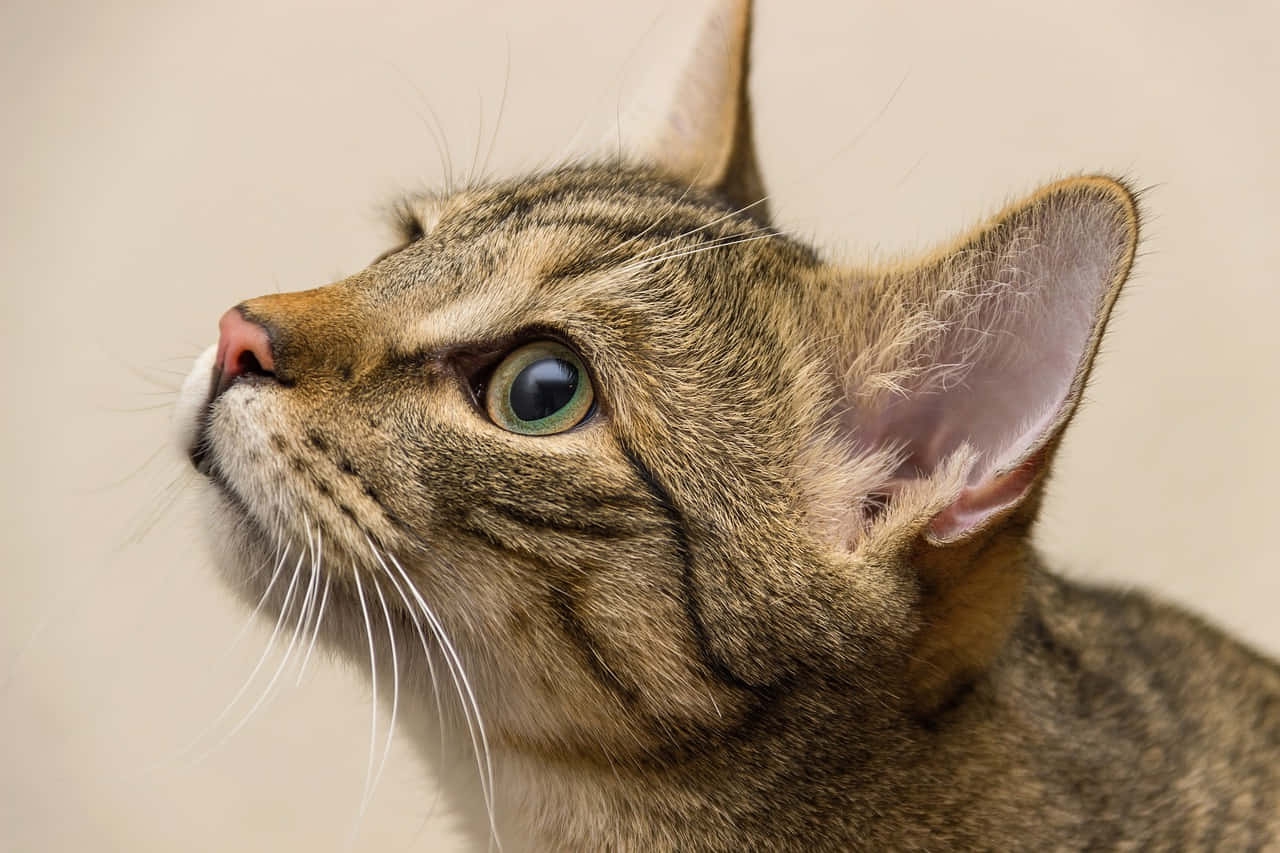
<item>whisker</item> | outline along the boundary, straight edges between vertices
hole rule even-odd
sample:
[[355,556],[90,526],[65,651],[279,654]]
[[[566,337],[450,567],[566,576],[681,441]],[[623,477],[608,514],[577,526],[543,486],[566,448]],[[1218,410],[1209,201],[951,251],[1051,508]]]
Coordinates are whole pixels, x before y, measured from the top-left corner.
[[104,412],[112,414],[133,414],[149,412],[165,409],[171,409],[176,405],[177,399],[172,399],[167,402],[145,406],[131,407],[120,407],[110,406],[98,407],[98,410]]
[[[185,752],[192,748],[221,723],[245,694],[258,675],[274,647],[288,610],[288,606],[299,578],[303,559],[300,554],[272,633],[264,650],[250,674],[231,700],[205,729],[186,747],[180,752]],[[200,759],[208,755],[212,748],[201,755]],[[226,741],[225,737],[215,747]]]
[[224,658],[236,648],[250,627],[255,621],[276,583],[292,546],[292,541],[285,545],[284,551],[279,550],[284,531],[278,528],[277,543],[273,550],[278,554],[274,570],[266,588],[260,597],[258,602],[233,639],[221,657]]
[[[400,598],[419,638],[427,664],[429,677],[432,688],[440,730],[440,755],[444,754],[444,715],[433,658],[425,633],[422,628],[421,621],[405,593],[393,574],[387,572],[385,564],[382,565],[388,579],[392,584]],[[378,556],[371,539],[366,533],[365,538],[376,559]]]
[[629,67],[634,61],[636,56],[663,16],[663,12],[657,12],[637,38],[625,57],[619,64],[613,80],[595,96],[591,100],[588,107],[563,148],[562,159],[568,156],[578,145],[578,140],[593,114],[610,95],[617,89],[617,98],[619,102],[623,94],[622,89]]
[[132,533],[115,550],[120,551],[127,545],[141,543],[146,537],[169,513],[177,503],[178,498],[187,491],[191,480],[197,475],[193,469],[185,468],[177,473],[159,492],[139,516]]
[[897,98],[909,77],[909,72],[904,74],[880,108],[855,134],[852,139],[843,145],[822,163],[816,166],[812,173],[801,177],[792,184],[796,188],[806,187],[820,176],[826,175],[832,164],[855,148],[886,114]]
[[475,182],[477,163],[483,137],[484,125],[484,99],[482,93],[478,93],[478,121],[476,131],[476,138],[473,150],[473,157],[467,175],[467,188],[474,186]]
[[[298,640],[301,635],[301,629],[306,613],[305,602],[301,602],[299,608],[299,615],[290,641],[281,660],[258,699],[235,727],[224,736],[222,742],[229,740],[244,727],[269,697],[281,674],[286,669]],[[309,586],[315,582],[315,566],[313,562],[311,569],[311,578]],[[287,594],[284,609],[291,609],[292,603]]]
[[[478,738],[476,728],[472,720],[472,709],[467,703],[457,669],[460,664],[445,653],[444,659],[460,701],[460,705],[472,744],[486,806],[490,805],[490,797],[486,783],[486,777],[481,760],[481,742]],[[397,561],[396,565],[404,582],[418,604],[419,608],[428,619],[428,624],[443,652],[445,647],[441,633],[421,594],[411,582]],[[376,547],[370,542],[375,558],[390,578],[391,572]],[[442,747],[443,754],[443,712],[437,691],[437,708],[440,715]]]
[[[494,790],[490,754],[478,706],[473,691],[457,654],[444,631],[443,626],[428,605],[421,601],[424,614],[432,631],[446,653],[446,662],[450,662],[450,670],[455,686],[458,691],[477,761],[477,768],[481,776],[482,795],[489,815],[491,834],[496,840],[497,833],[494,815]],[[473,729],[472,722],[473,718],[475,725]]]
[[[309,525],[307,525],[308,544],[308,550],[311,556],[311,572],[306,595],[303,601],[303,613],[302,634],[304,638],[311,633],[310,618],[315,612],[315,601],[319,588],[319,574],[315,541],[311,535]],[[301,668],[298,677],[295,681],[295,687],[301,682]],[[320,528],[318,523],[317,528],[317,538]]]
[[[82,566],[62,573],[52,580],[46,596],[49,604],[34,621],[23,639],[17,640],[0,654],[0,697],[7,692],[24,666],[28,665],[31,655],[44,647],[40,641],[51,628],[100,594],[103,585],[116,580],[122,563],[113,560],[108,569],[91,571]],[[169,505],[157,510],[157,521],[166,514],[179,495],[173,488],[185,484],[185,472],[180,472],[155,499],[158,503],[166,492],[171,492],[167,499]],[[127,539],[111,549],[113,553],[119,553],[130,543]]]
[[[494,811],[494,790],[491,754],[475,694],[462,666],[460,658],[437,616],[410,581],[406,572],[394,555],[388,552],[386,556],[390,559],[416,600],[446,654],[446,660],[452,660],[451,672],[461,695],[465,689],[465,699],[469,700],[475,719],[475,724],[479,734],[480,747],[477,751],[478,761],[482,751],[484,766],[482,784],[484,790],[492,836],[500,850],[502,845],[498,836]],[[471,736],[475,746],[475,731]]]
[[[676,200],[669,205],[665,211],[643,230],[601,253],[599,258],[606,258],[613,254],[638,241],[664,221],[676,210],[696,185],[690,183]],[[660,246],[670,241],[664,241]]]
[[[300,685],[318,638],[329,594],[331,575],[326,574],[323,591],[320,601],[319,609],[311,633],[311,639],[299,670],[295,685]],[[317,555],[318,573],[323,574],[323,549],[322,532],[318,527],[317,532]]]
[[748,236],[737,236],[694,248],[676,251],[654,258],[644,258],[639,262],[626,265],[614,271],[618,274],[625,274],[650,267],[662,262],[675,258],[683,257],[734,245],[773,237],[777,234],[771,229],[758,229],[753,232],[747,232]]
[[[640,260],[650,253],[655,251],[666,245],[689,237],[768,201],[771,196],[765,195],[752,202],[730,211],[715,219],[662,241],[648,248],[630,260]],[[681,199],[685,197],[693,186],[691,184],[683,193]]]
[[368,647],[372,685],[372,698],[370,743],[365,782],[361,809],[351,836],[353,839],[359,826],[359,817],[363,817],[364,809],[363,804],[367,802],[372,778],[377,737],[377,713],[378,697],[376,657],[373,634],[358,567],[353,564],[352,571],[357,589],[358,597],[368,641]]
[[506,44],[506,58],[503,88],[498,111],[493,130],[489,140],[481,167],[481,179],[488,173],[489,162],[494,149],[505,110],[509,88],[511,73],[511,44],[508,36]]
[[[453,647],[447,645],[441,626],[431,610],[398,561],[388,553],[406,586],[418,604],[444,654],[444,660],[460,700],[460,704],[476,758],[482,792],[490,816],[491,828],[493,823],[491,770],[487,777],[482,759],[482,742],[486,745],[483,754],[487,756],[487,742],[483,740],[483,728],[479,716],[479,710],[472,695],[472,702],[469,706],[463,688],[464,680],[459,677],[460,660],[448,653]],[[370,541],[374,555],[385,572],[390,576],[390,570],[376,546]],[[474,710],[476,725],[472,720]],[[443,715],[441,721],[443,727]]]
[[[122,366],[136,378],[156,388],[175,393],[179,391],[182,379],[187,376],[189,371],[178,370],[153,366],[139,366],[113,355],[112,357],[118,365]],[[148,375],[145,371],[168,374],[179,377],[179,380],[164,380]],[[181,360],[187,360],[194,361],[194,357],[187,359],[168,359],[168,361]]]
[[455,187],[455,177],[450,149],[447,135],[444,131],[444,125],[422,89],[407,72],[395,63],[391,63],[392,68],[413,88],[420,102],[426,109],[431,119],[431,125],[427,125],[426,117],[414,110],[432,137],[441,167],[446,194],[453,194]]
[[367,808],[387,763],[392,744],[397,716],[399,691],[399,662],[394,629],[387,604],[376,575],[371,574],[370,578],[378,597],[385,620],[390,648],[393,683],[392,705],[390,715],[387,735],[381,760],[366,799],[361,808],[362,814]]

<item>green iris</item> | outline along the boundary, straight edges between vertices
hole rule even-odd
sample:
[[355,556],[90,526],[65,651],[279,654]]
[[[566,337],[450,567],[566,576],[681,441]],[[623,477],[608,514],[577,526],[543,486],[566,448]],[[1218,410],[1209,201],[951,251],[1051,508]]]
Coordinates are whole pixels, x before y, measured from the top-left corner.
[[594,396],[590,378],[580,358],[568,348],[554,341],[537,341],[520,347],[506,356],[491,376],[486,394],[486,407],[489,415],[496,424],[512,432],[529,435],[547,435],[565,431],[579,424],[591,412]]

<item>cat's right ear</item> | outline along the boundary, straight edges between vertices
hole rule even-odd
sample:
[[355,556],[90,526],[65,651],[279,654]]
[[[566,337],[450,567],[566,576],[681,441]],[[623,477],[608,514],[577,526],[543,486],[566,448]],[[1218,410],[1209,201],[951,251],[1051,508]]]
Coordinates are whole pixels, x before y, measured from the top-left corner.
[[716,0],[684,64],[666,109],[657,116],[644,116],[638,138],[631,137],[631,127],[624,142],[642,162],[652,165],[680,182],[717,192],[761,222],[768,220],[766,197],[756,158],[747,81],[749,68],[752,0]]

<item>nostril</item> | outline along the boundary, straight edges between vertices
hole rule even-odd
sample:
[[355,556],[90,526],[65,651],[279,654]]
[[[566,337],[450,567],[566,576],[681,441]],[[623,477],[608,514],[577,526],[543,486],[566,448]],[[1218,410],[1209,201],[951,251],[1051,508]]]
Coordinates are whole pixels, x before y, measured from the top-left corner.
[[240,353],[238,361],[239,374],[248,374],[271,375],[270,371],[265,370],[254,353],[249,350],[245,350]]
[[242,309],[238,307],[226,312],[219,321],[220,336],[217,356],[218,378],[215,396],[229,388],[237,378],[248,375],[274,377],[275,361],[269,333],[264,326],[246,317]]

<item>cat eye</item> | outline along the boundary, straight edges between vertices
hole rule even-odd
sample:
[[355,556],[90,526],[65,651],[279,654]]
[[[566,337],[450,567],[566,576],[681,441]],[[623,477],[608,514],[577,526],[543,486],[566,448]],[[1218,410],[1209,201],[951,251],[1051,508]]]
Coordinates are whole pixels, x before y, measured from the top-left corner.
[[527,435],[549,435],[569,430],[587,418],[593,410],[594,394],[590,377],[581,359],[569,348],[555,341],[537,341],[517,348],[505,357],[493,372],[485,392],[485,405],[489,416],[495,424],[512,432]]

